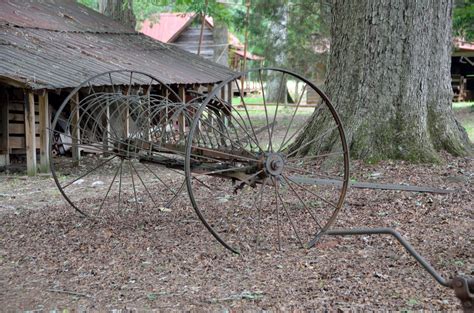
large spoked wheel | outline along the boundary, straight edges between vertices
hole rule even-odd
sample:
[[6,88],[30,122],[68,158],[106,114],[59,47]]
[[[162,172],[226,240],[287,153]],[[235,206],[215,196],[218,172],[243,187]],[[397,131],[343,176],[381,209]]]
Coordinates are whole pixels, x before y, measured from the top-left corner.
[[[184,176],[182,165],[184,161],[183,152],[178,152],[167,149],[165,143],[180,144],[184,147],[184,134],[179,133],[175,108],[184,106],[176,93],[167,86],[148,74],[130,71],[113,71],[98,75],[82,83],[67,96],[57,111],[51,126],[51,145],[50,149],[52,174],[59,190],[68,202],[80,213],[87,216],[99,216],[112,215],[128,211],[137,211],[147,206],[158,208],[169,206],[184,187]],[[181,163],[181,168],[168,165]]]
[[[187,139],[185,169],[187,189],[193,206],[200,219],[215,238],[225,247],[236,253],[274,249],[284,250],[296,247],[310,248],[316,236],[330,227],[343,205],[349,181],[349,155],[342,124],[338,115],[326,95],[313,84],[299,75],[280,69],[265,68],[241,73],[217,86],[197,111]],[[218,97],[232,84],[235,99],[230,103]],[[245,94],[241,89],[240,80],[243,75],[246,81]]]

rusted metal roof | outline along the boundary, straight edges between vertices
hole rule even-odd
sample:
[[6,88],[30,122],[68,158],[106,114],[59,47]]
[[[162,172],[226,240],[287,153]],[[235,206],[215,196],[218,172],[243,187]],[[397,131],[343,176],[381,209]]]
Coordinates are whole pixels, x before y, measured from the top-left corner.
[[461,51],[474,51],[474,42],[471,42],[465,41],[459,38],[454,38],[453,40],[453,44],[455,49]]
[[[160,13],[162,14],[157,14],[151,18],[143,21],[142,26],[140,32],[148,36],[158,40],[166,43],[174,41],[178,36],[196,17],[196,15],[192,13]],[[214,27],[213,18],[209,16],[206,16],[206,21],[211,28]]]
[[0,24],[7,24],[27,28],[36,28],[68,32],[98,32],[121,33],[134,33],[134,30],[123,25],[109,18],[105,17],[101,14],[84,6],[77,4],[76,1],[70,0],[0,0]]
[[[38,1],[0,0],[0,79],[18,82],[32,89],[58,89],[78,86],[85,79],[105,71],[123,69],[141,71],[151,74],[164,83],[172,84],[215,83],[225,79],[234,73],[227,68],[175,47],[161,43],[146,36],[127,29],[108,18],[70,0],[54,1]],[[107,86],[107,80],[102,83]]]
[[261,61],[265,60],[265,58],[260,56],[256,55],[253,54],[248,51],[247,52],[240,50],[236,50],[233,52],[243,58],[245,57],[249,60],[257,61]]

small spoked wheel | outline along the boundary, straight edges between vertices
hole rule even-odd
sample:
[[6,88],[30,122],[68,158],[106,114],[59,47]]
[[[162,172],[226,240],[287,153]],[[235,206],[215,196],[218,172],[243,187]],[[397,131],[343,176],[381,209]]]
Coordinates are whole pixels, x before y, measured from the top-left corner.
[[82,215],[95,216],[114,215],[121,212],[136,211],[147,206],[158,208],[168,206],[184,187],[184,173],[181,167],[167,167],[163,164],[184,163],[183,153],[167,150],[165,142],[181,143],[184,148],[184,136],[180,134],[176,127],[174,109],[184,105],[176,93],[170,88],[148,74],[130,71],[113,71],[98,75],[82,83],[69,94],[57,110],[50,131],[51,138],[50,159],[53,176],[59,190],[68,202]]
[[[309,81],[294,73],[285,70],[266,68],[240,73],[217,86],[197,111],[187,139],[185,166],[186,183],[193,207],[201,220],[210,232],[223,246],[236,253],[259,250],[285,250],[295,247],[307,248],[313,245],[316,236],[330,227],[343,205],[349,181],[349,155],[342,124],[334,108],[325,94]],[[230,87],[234,96],[231,104],[217,95],[227,94]],[[246,82],[242,91],[241,80],[242,76]]]

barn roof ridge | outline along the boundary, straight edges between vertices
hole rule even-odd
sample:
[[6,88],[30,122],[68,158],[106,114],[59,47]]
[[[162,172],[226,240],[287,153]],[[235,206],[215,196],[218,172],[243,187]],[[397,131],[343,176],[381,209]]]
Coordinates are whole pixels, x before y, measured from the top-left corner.
[[25,29],[42,30],[50,32],[61,33],[66,33],[87,34],[99,34],[120,35],[139,35],[140,33],[136,31],[134,32],[124,32],[102,31],[80,30],[61,30],[45,28],[39,27],[25,26],[7,23],[1,23],[1,20],[0,23],[0,28],[5,27],[17,28],[21,29]]
[[[52,1],[29,0],[24,8],[19,6],[19,0],[11,0],[4,2],[0,1],[0,74],[0,81],[32,90],[74,88],[86,79],[99,73],[114,70],[132,70],[150,73],[163,83],[172,84],[200,84],[219,83],[235,73],[228,68],[173,46],[152,39],[136,31],[129,30],[108,18],[69,0],[60,3],[70,18],[63,18],[56,7],[51,5]],[[39,10],[41,13],[38,19],[34,18]],[[13,11],[11,3],[16,5]],[[104,81],[103,85],[109,84]]]

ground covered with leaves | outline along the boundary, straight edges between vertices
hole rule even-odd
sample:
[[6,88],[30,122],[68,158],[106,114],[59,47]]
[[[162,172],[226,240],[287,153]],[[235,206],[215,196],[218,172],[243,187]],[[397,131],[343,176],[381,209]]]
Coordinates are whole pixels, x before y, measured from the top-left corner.
[[[244,255],[232,254],[219,245],[202,225],[184,195],[171,210],[158,210],[152,207],[143,208],[139,212],[119,214],[100,220],[85,219],[64,203],[49,176],[30,179],[2,176],[0,187],[0,305],[3,311],[62,309],[75,310],[134,309],[227,311],[234,310],[351,309],[374,310],[416,310],[423,309],[449,311],[462,309],[452,291],[438,285],[394,239],[387,236],[325,237],[311,250],[300,249]],[[385,161],[374,165],[352,162],[352,180],[382,183],[397,183],[455,189],[451,194],[434,194],[376,190],[350,189],[344,209],[340,213],[334,228],[351,227],[391,227],[397,229],[445,278],[457,274],[474,275],[474,217],[473,198],[474,159],[470,158],[453,158],[445,155],[443,163],[436,165],[415,165],[402,162]]]

